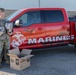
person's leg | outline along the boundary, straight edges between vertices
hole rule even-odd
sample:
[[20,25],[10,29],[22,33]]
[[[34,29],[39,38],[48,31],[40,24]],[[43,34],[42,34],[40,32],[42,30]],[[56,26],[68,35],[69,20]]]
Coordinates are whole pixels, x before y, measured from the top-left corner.
[[0,42],[0,69],[2,65],[2,58],[4,54],[2,54],[3,48],[3,43],[4,43],[1,39]]
[[10,49],[10,43],[9,38],[6,42],[5,40],[4,49],[4,57],[7,63],[9,60],[9,56],[7,54]]

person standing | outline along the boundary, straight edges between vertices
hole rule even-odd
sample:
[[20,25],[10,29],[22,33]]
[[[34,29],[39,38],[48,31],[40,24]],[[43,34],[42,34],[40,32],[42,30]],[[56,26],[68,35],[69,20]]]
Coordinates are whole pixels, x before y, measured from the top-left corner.
[[8,51],[10,48],[10,39],[8,31],[6,28],[5,23],[6,25],[6,21],[4,19],[5,15],[5,11],[4,8],[0,8],[0,69],[2,66],[2,58],[4,55],[4,58],[6,61],[7,64],[9,61],[9,56],[7,55]]

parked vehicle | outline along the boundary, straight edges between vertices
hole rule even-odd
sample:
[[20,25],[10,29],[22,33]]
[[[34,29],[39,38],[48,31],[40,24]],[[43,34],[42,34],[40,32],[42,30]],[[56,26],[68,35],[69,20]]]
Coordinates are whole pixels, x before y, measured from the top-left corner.
[[22,9],[15,12],[7,17],[6,20],[7,20],[11,22],[13,22],[14,26],[13,30],[14,32],[12,36],[10,38],[11,42],[10,46],[11,44],[11,48],[19,47],[21,49],[25,48],[29,49],[36,48],[34,49],[38,48],[42,48],[56,46],[62,46],[60,45],[64,46],[62,45],[74,44],[75,48],[76,46],[76,22],[74,21],[69,21],[69,20],[66,10],[63,8],[29,8],[27,9]]

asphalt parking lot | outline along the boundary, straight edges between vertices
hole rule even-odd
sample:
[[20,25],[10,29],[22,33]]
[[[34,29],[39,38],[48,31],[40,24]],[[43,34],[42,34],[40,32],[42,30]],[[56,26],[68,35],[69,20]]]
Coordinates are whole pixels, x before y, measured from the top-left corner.
[[66,47],[55,48],[44,50],[46,51],[40,51],[32,52],[33,56],[34,55],[31,59],[31,66],[28,68],[21,71],[17,71],[12,69],[10,69],[10,66],[6,64],[5,63],[0,71],[8,72],[13,74],[20,75],[76,75],[76,52],[73,46],[68,46]]

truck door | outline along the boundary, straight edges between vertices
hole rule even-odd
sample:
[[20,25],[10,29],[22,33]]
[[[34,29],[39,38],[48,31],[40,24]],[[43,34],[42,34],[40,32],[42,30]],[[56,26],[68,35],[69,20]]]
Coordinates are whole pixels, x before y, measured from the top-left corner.
[[46,38],[45,42],[46,40],[46,45],[52,45],[61,44],[59,45],[69,43],[69,38],[70,40],[69,35],[69,31],[68,31],[70,27],[69,28],[69,23],[65,21],[63,14],[61,10],[48,10],[44,11],[45,13],[45,19],[44,17],[45,21],[44,19],[45,23],[46,36],[45,40]]
[[12,47],[20,46],[18,47],[23,48],[36,48],[44,46],[44,39],[43,39],[45,36],[45,27],[43,22],[42,24],[42,17],[41,19],[40,11],[29,11],[27,12],[18,18],[15,22],[18,20],[21,20],[22,21],[22,25],[19,27],[14,27],[14,36],[13,34],[11,43]]

